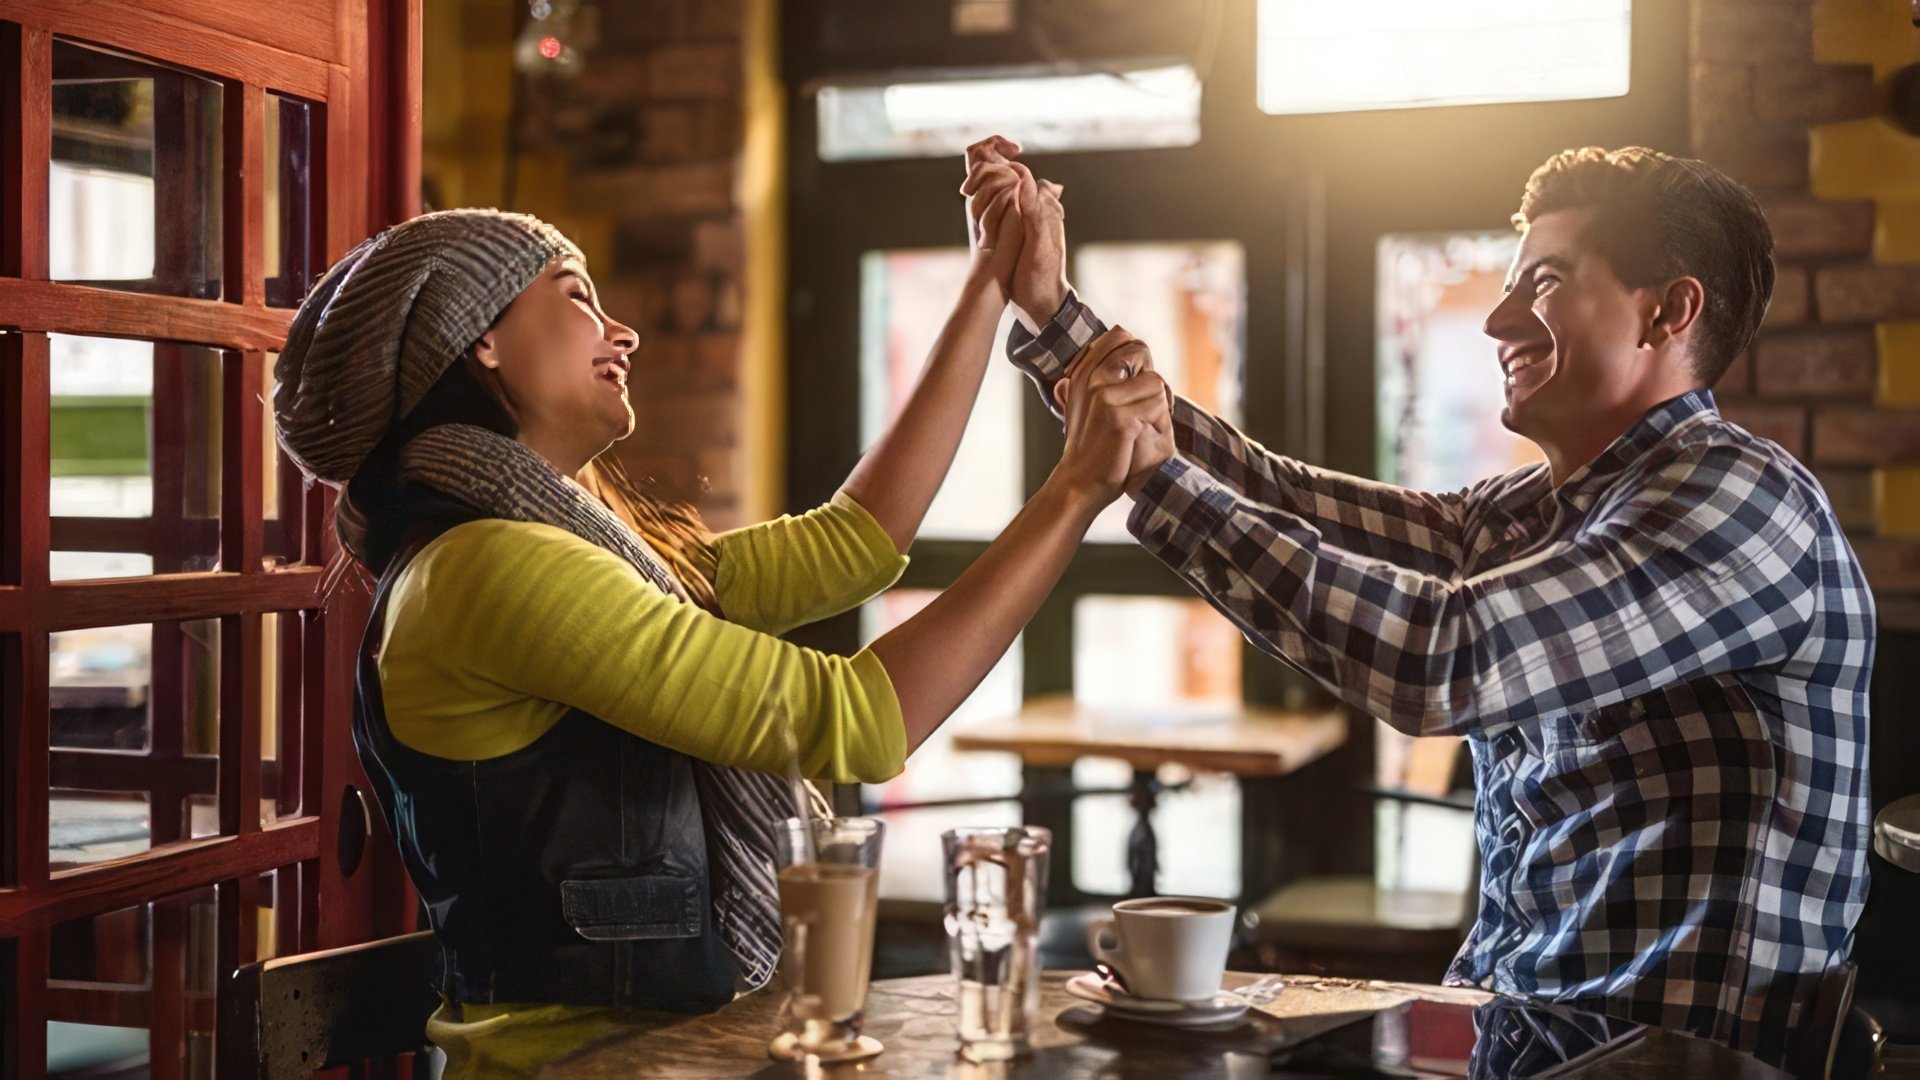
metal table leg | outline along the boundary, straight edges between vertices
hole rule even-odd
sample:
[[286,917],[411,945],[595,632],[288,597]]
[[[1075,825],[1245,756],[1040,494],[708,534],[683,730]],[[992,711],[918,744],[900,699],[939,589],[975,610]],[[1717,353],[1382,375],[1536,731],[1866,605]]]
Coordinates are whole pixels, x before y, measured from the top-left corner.
[[1127,859],[1131,881],[1128,896],[1133,897],[1152,896],[1156,891],[1157,863],[1157,840],[1150,817],[1156,803],[1159,786],[1155,772],[1135,770],[1128,795],[1137,817],[1128,838]]

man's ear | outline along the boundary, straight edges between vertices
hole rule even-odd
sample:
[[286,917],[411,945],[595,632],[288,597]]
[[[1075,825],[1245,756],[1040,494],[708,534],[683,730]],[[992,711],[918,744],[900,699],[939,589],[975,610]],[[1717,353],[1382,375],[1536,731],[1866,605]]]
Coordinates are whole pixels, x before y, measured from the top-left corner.
[[1649,290],[1649,305],[1644,313],[1644,325],[1641,345],[1656,349],[1688,331],[1698,320],[1705,302],[1704,289],[1697,278],[1687,276],[1670,281],[1656,290]]
[[476,360],[484,367],[490,370],[498,370],[500,363],[493,330],[489,329],[478,338],[472,347],[472,352]]

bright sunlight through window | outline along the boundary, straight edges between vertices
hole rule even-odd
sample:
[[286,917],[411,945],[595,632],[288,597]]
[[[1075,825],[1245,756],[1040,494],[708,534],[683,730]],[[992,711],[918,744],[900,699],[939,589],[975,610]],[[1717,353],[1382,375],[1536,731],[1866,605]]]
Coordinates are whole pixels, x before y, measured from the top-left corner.
[[1548,5],[1529,0],[1381,0],[1348,4],[1314,0],[1260,0],[1258,15],[1258,102],[1269,114],[1297,114],[1469,104],[1614,97],[1628,93],[1631,0],[1556,0]]
[[1031,152],[1191,146],[1198,142],[1201,84],[1192,66],[1179,65],[1145,70],[1011,78],[976,78],[870,86],[829,86],[818,91],[819,156],[826,161],[957,155],[970,143],[996,131],[1011,136]]

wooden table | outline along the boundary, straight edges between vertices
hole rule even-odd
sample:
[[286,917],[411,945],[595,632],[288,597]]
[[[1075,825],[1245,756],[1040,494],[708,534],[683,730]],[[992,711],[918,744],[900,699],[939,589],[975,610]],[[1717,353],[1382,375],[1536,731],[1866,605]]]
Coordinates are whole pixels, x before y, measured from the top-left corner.
[[[1055,867],[1071,867],[1071,765],[1082,757],[1119,758],[1135,769],[1130,794],[1137,817],[1128,842],[1129,896],[1154,895],[1158,842],[1149,817],[1158,796],[1157,770],[1168,764],[1237,776],[1242,787],[1242,901],[1252,903],[1297,874],[1302,837],[1289,829],[1317,817],[1295,773],[1340,747],[1347,738],[1347,719],[1342,711],[1298,712],[1246,708],[1168,706],[1127,710],[1089,706],[1061,696],[1034,698],[1017,716],[972,725],[954,735],[955,749],[1010,752],[1022,758],[1025,779],[1022,796],[1026,822],[1053,830]],[[1057,889],[1052,899],[1056,905],[1081,899]],[[1070,889],[1070,874],[1055,872],[1053,881]]]
[[[1044,977],[1039,1023],[1032,1056],[1003,1066],[981,1067],[956,1058],[954,983],[947,975],[890,980],[873,985],[864,1030],[884,1043],[886,1051],[866,1064],[807,1069],[800,1064],[769,1062],[765,1049],[777,1026],[781,995],[774,990],[750,994],[711,1015],[651,1021],[587,1047],[547,1067],[541,1075],[561,1080],[668,1077],[702,1080],[836,1076],[871,1078],[985,1078],[1066,1080],[1136,1076],[1164,1080],[1268,1076],[1267,1052],[1284,1038],[1290,1021],[1253,1010],[1247,1024],[1208,1033],[1120,1022],[1065,992],[1066,972],[1050,972]],[[1786,1075],[1716,1044],[1657,1031],[1602,1061],[1571,1074],[1584,1077],[1780,1079]],[[1465,992],[1434,987],[1402,987],[1433,999],[1458,1001]],[[1308,988],[1290,986],[1279,1001],[1294,993],[1310,1009],[1316,997]],[[1243,986],[1258,976],[1230,973],[1227,986]]]

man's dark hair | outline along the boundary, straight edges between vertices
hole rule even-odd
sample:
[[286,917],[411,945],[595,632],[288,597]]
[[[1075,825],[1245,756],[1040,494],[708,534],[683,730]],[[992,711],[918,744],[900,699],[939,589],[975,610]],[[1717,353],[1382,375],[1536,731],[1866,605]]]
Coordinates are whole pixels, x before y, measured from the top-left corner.
[[1690,275],[1700,281],[1706,298],[1693,335],[1692,365],[1697,379],[1710,388],[1751,342],[1765,314],[1775,280],[1772,233],[1759,204],[1750,191],[1706,163],[1638,146],[1614,151],[1591,147],[1557,153],[1531,174],[1513,224],[1522,230],[1545,213],[1588,207],[1596,211],[1589,232],[1624,283],[1643,288]]

